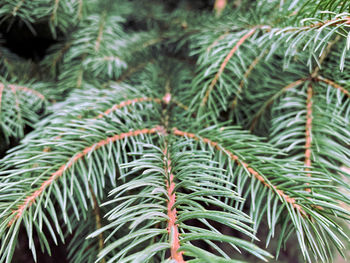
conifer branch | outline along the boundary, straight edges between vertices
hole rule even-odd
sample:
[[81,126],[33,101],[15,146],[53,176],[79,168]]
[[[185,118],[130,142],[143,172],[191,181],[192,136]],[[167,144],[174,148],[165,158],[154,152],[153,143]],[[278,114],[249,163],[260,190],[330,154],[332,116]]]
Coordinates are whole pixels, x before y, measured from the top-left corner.
[[[20,90],[21,90],[30,94],[37,96],[39,99],[44,100],[45,100],[45,96],[41,93],[33,89],[29,88],[25,86],[21,86],[12,84],[10,84],[7,86],[13,90],[11,91]],[[2,86],[5,86],[3,85],[5,84],[1,83]]]
[[176,223],[177,219],[177,212],[175,207],[176,199],[175,187],[174,176],[172,172],[172,166],[170,157],[170,153],[168,151],[168,146],[166,142],[164,147],[165,147],[163,151],[164,155],[164,166],[166,178],[166,184],[168,197],[167,208],[167,214],[169,218],[168,222],[167,229],[169,236],[171,256],[171,259],[179,263],[185,263],[182,254],[184,253],[179,251],[180,246],[179,235],[178,224]]
[[116,110],[127,106],[132,105],[136,103],[146,102],[150,102],[161,103],[162,100],[157,98],[143,97],[139,98],[137,98],[120,102],[119,104],[113,105],[114,106],[104,111],[104,113],[99,114],[96,119],[98,118],[102,118],[105,115],[107,115]]
[[212,80],[202,100],[201,105],[202,107],[205,106],[210,95],[221,75],[224,71],[225,68],[227,64],[231,58],[243,43],[251,36],[256,32],[257,28],[254,27],[240,38],[236,44],[230,51],[220,66],[220,67],[214,78]]
[[25,210],[29,208],[44,191],[54,182],[63,175],[65,171],[73,166],[76,162],[92,152],[97,150],[102,147],[116,141],[125,139],[125,138],[138,136],[142,134],[153,134],[162,129],[158,126],[150,129],[146,128],[141,130],[130,131],[125,133],[117,134],[113,136],[96,143],[91,146],[86,148],[82,151],[78,153],[67,162],[67,163],[62,165],[59,169],[50,176],[50,178],[43,182],[39,188],[30,195],[26,197],[24,202],[15,210],[12,213],[14,216],[8,225],[11,226],[15,221],[21,217]]
[[64,55],[69,49],[71,47],[72,43],[71,41],[69,42],[68,42],[63,46],[64,47],[60,49],[58,53],[53,60],[51,65],[54,69],[55,68],[58,62]]
[[184,137],[190,138],[195,140],[205,142],[203,143],[208,144],[215,148],[216,150],[224,152],[228,157],[239,165],[243,166],[245,169],[265,186],[270,189],[272,189],[284,200],[289,203],[297,210],[303,215],[306,216],[307,214],[299,204],[297,204],[295,199],[286,194],[281,190],[280,190],[269,182],[267,182],[265,178],[261,175],[254,169],[245,162],[239,159],[239,157],[223,147],[218,143],[206,138],[198,136],[196,134],[178,130],[176,127],[172,131],[174,135]]
[[320,81],[325,83],[334,88],[339,90],[343,93],[348,97],[350,98],[350,92],[342,86],[336,83],[331,80],[325,78],[319,75],[315,78],[316,81]]
[[[350,188],[343,179],[340,166],[350,166],[350,132],[348,128],[350,107],[347,69],[350,65],[348,58],[350,15],[346,9],[350,5],[341,0],[289,1],[279,4],[274,1],[215,1],[214,10],[199,1],[171,4],[166,1],[153,1],[4,0],[0,7],[4,29],[10,29],[3,37],[7,47],[1,48],[0,72],[4,79],[0,81],[0,155],[4,156],[0,164],[0,263],[16,261],[16,240],[21,231],[26,231],[33,258],[37,260],[37,243],[49,254],[53,243],[68,241],[68,260],[73,263],[198,262],[239,262],[233,257],[242,250],[264,261],[271,255],[255,245],[256,233],[265,233],[267,249],[276,249],[276,256],[290,237],[295,236],[304,262],[331,262],[334,249],[341,250],[348,245],[349,239],[340,224],[350,218],[343,205],[350,205],[348,194]],[[57,43],[29,59],[13,54],[17,49],[10,47],[15,30],[21,33],[15,36],[24,42],[27,35]],[[240,127],[250,128],[263,139]],[[19,145],[6,151],[20,140]],[[51,100],[56,102],[46,107]]]
[[239,85],[239,88],[231,105],[231,109],[234,109],[237,104],[239,96],[242,92],[245,84],[245,82],[249,76],[252,71],[253,71],[256,66],[260,61],[266,54],[268,52],[264,52],[259,55],[259,56],[255,58],[251,64],[250,64],[248,68],[244,74],[242,79]]
[[148,64],[153,63],[154,63],[154,60],[149,60],[151,61],[141,63],[133,67],[128,68],[125,72],[118,77],[118,79],[116,79],[116,82],[120,83],[124,81],[133,74],[141,70],[147,66]]

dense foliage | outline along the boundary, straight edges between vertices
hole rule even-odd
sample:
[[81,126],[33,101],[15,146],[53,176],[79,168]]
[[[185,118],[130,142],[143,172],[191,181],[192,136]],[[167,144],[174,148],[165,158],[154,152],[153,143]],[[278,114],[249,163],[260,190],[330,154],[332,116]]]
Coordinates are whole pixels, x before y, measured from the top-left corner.
[[[350,25],[350,1],[327,0],[191,1],[37,0],[1,0],[0,5],[1,29],[3,33],[0,62],[0,149],[4,157],[0,161],[0,262],[11,262],[20,236],[24,234],[35,261],[40,250],[51,254],[58,243],[65,243],[68,262],[244,262],[252,260],[276,261],[290,239],[296,240],[299,255],[294,255],[293,262],[332,262],[335,252],[342,254],[350,244],[346,223],[350,219],[349,176],[342,167],[350,167],[350,77],[349,73]],[[38,51],[31,59],[16,51],[11,30],[19,32],[16,36],[24,46],[25,33],[48,40],[48,49]]]

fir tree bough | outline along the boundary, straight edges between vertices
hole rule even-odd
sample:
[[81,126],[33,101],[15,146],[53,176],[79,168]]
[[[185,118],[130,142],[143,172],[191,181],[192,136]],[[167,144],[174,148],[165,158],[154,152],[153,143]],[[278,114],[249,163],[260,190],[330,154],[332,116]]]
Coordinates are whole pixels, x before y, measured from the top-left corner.
[[[350,167],[350,102],[349,51],[350,6],[347,1],[291,1],[208,1],[205,7],[195,1],[179,1],[41,0],[33,1],[18,0],[0,2],[1,23],[9,28],[18,22],[33,31],[37,22],[46,24],[50,35],[55,41],[42,60],[35,62],[18,57],[5,42],[0,48],[0,149],[8,149],[0,161],[0,262],[12,262],[19,235],[25,234],[35,262],[41,249],[50,255],[56,244],[65,243],[68,262],[246,262],[250,260],[275,261],[290,239],[296,239],[301,262],[332,262],[336,250],[344,256],[350,244],[347,222],[350,218],[349,176],[341,167]],[[13,140],[20,143],[13,147]]]

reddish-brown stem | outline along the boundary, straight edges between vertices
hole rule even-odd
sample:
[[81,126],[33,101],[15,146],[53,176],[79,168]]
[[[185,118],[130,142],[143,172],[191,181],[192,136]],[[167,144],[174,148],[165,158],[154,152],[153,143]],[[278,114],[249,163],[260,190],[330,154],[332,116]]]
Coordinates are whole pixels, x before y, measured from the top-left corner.
[[175,188],[174,176],[172,173],[171,161],[169,152],[168,151],[168,147],[165,143],[165,148],[163,152],[164,154],[164,164],[166,179],[166,184],[168,196],[167,210],[167,214],[169,218],[168,221],[167,230],[169,234],[170,247],[171,259],[176,261],[178,263],[185,263],[182,254],[184,253],[178,251],[180,247],[179,234],[178,225],[176,224],[177,216],[177,211],[174,206],[176,202],[176,194],[174,190]]
[[244,35],[243,36],[230,51],[220,66],[219,70],[218,71],[213,79],[210,84],[201,103],[203,107],[207,102],[208,98],[209,98],[210,94],[215,86],[220,77],[223,72],[229,61],[242,44],[251,36],[254,34],[257,28],[252,28],[249,32]]
[[227,149],[223,147],[218,143],[211,140],[210,139],[198,136],[196,134],[178,130],[179,129],[175,128],[172,131],[174,135],[184,137],[190,138],[199,141],[201,141],[212,146],[213,147],[217,150],[225,153],[229,158],[237,163],[237,165],[243,166],[244,168],[265,186],[268,188],[273,189],[277,192],[280,197],[290,204],[296,209],[303,215],[306,216],[306,213],[299,204],[296,203],[296,200],[285,193],[281,190],[277,189],[277,187],[270,184],[265,180],[263,176],[259,174],[256,170],[249,166],[246,162],[242,161],[239,157],[231,152]]
[[29,93],[36,96],[42,100],[46,100],[45,99],[44,95],[37,91],[24,86],[15,85],[11,84],[10,84],[7,86],[13,90],[21,90],[25,92]]
[[115,105],[108,109],[104,111],[104,113],[99,114],[95,119],[101,118],[105,115],[110,114],[111,112],[133,104],[144,102],[154,102],[159,104],[163,102],[163,103],[168,104],[172,102],[176,105],[188,111],[188,107],[177,101],[173,99],[170,93],[166,93],[162,99],[149,97],[143,97],[127,100]]
[[[312,130],[312,98],[313,92],[311,84],[308,86],[307,93],[306,107],[307,109],[306,121],[305,130],[305,162],[304,160],[305,166],[306,166],[305,171],[310,171],[311,163],[311,148],[312,138],[311,134]],[[307,190],[309,193],[311,190],[309,187]],[[310,172],[309,174],[308,172],[307,176],[311,176]]]
[[329,85],[334,88],[338,89],[339,90],[343,93],[350,98],[350,92],[340,85],[336,83],[331,80],[325,78],[321,76],[317,76],[315,79],[315,80],[323,82]]
[[[121,103],[117,104],[106,110],[93,119],[97,119],[104,118],[102,117],[111,113],[111,112],[133,104],[150,101],[152,101],[160,104],[161,103],[170,104],[168,103],[173,102],[174,104],[187,110],[188,108],[187,106],[183,105],[178,102],[174,101],[170,93],[166,93],[162,99],[157,98],[145,97],[137,98],[129,100],[123,101]],[[42,151],[47,152],[51,151],[50,147],[45,147]],[[61,139],[61,136],[57,136],[53,139],[57,140]],[[78,118],[82,118],[79,114]]]
[[36,200],[45,190],[47,188],[57,179],[63,175],[66,170],[70,168],[78,161],[83,158],[88,154],[104,146],[117,141],[122,140],[126,138],[138,136],[142,134],[153,134],[163,129],[161,128],[163,127],[157,126],[153,128],[147,128],[139,130],[131,131],[124,133],[118,134],[96,143],[91,146],[84,149],[73,157],[66,163],[61,166],[58,170],[51,174],[51,176],[45,181],[44,181],[38,189],[30,195],[26,197],[23,203],[19,205],[17,209],[12,212],[15,216],[13,218],[9,223],[9,227],[18,219],[22,216],[23,212],[33,204]]
[[152,101],[157,103],[161,103],[161,99],[156,98],[144,97],[140,97],[142,98],[138,98],[127,100],[115,105],[108,109],[103,113],[99,114],[95,119],[101,118],[105,115],[107,115],[111,113],[111,112],[133,104],[143,102],[147,102]]

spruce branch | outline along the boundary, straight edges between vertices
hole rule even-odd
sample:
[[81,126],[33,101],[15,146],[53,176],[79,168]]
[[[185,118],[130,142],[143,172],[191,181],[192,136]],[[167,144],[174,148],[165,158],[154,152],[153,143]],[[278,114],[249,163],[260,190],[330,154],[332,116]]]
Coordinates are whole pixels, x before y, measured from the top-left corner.
[[241,1],[216,8],[217,13],[224,12],[215,16],[211,6],[206,11],[200,2],[128,1],[63,0],[13,1],[6,0],[0,7],[0,14],[5,26],[16,26],[24,22],[32,31],[40,23],[58,42],[47,50],[43,61],[37,64],[19,58],[6,48],[1,48],[0,71],[4,77],[0,83],[0,148],[5,149],[16,140],[21,140],[19,144],[8,151],[0,162],[0,262],[10,263],[16,250],[17,236],[25,232],[34,260],[40,260],[38,249],[51,253],[54,244],[67,242],[68,260],[72,262],[126,262],[240,262],[253,256],[263,261],[271,258],[270,253],[260,248],[264,244],[277,258],[289,240],[298,245],[300,257],[306,262],[331,262],[335,250],[344,251],[350,240],[342,224],[349,220],[350,188],[345,179],[348,175],[339,167],[350,166],[350,103],[348,66],[348,39],[349,23],[348,4],[337,0],[316,1],[313,5],[308,1]]

